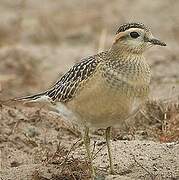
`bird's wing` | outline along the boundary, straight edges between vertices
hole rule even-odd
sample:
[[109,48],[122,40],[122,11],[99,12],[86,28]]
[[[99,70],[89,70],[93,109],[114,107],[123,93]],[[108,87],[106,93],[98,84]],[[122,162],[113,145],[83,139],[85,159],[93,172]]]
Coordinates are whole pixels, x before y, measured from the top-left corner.
[[38,94],[20,98],[15,99],[18,100],[23,100],[33,102],[44,100],[50,101],[53,102],[57,101],[64,102],[70,101],[74,96],[78,88],[80,87],[81,83],[85,81],[93,74],[97,67],[99,63],[101,58],[100,55],[94,55],[96,56],[91,56],[82,60],[82,61],[76,64],[53,85],[52,88],[44,92]]
[[89,78],[94,72],[99,62],[95,57],[96,56],[91,56],[87,58],[76,64],[65,74],[58,80],[52,88],[46,92],[46,95],[52,99],[54,101],[66,102],[72,99],[81,83]]

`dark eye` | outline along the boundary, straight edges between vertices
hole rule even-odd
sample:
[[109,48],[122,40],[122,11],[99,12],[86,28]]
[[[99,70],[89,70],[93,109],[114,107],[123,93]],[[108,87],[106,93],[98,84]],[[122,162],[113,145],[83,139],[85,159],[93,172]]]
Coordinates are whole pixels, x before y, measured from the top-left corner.
[[130,36],[135,39],[139,37],[141,35],[134,31],[130,33]]

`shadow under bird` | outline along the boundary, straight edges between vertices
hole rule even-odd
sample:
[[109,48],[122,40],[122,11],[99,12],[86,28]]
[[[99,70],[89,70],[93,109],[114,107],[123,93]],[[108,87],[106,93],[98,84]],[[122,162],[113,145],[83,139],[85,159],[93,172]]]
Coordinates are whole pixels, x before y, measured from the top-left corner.
[[115,173],[114,169],[110,143],[110,135],[111,127],[120,127],[125,121],[145,100],[148,96],[151,76],[150,66],[144,58],[143,54],[147,49],[156,45],[162,46],[166,46],[165,43],[155,38],[148,27],[141,23],[128,23],[120,26],[116,33],[114,40],[110,49],[92,56],[83,59],[78,63],[76,64],[65,74],[50,88],[48,90],[41,93],[25,97],[15,99],[18,100],[34,102],[47,101],[56,109],[61,113],[73,115],[77,121],[79,125],[84,127],[84,143],[88,160],[90,165],[91,177],[93,180],[95,176],[95,171],[93,166],[90,145],[89,128],[106,128],[106,138],[110,167],[110,173],[114,174]]

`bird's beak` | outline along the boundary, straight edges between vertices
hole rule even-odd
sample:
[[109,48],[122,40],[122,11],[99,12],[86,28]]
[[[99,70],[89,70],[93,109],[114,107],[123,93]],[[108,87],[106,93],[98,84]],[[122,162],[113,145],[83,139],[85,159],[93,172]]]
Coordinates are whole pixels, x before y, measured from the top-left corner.
[[166,46],[166,43],[163,42],[157,39],[153,38],[151,38],[151,39],[146,37],[145,40],[145,41],[150,43],[154,45],[165,46]]

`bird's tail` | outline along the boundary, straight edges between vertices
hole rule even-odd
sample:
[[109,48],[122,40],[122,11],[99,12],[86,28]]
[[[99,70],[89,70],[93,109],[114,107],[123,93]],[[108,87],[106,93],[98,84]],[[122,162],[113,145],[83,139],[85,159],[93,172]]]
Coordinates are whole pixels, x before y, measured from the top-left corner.
[[50,99],[49,98],[46,94],[46,92],[41,92],[43,93],[40,93],[33,95],[22,97],[15,98],[12,100],[17,101],[32,102],[38,102],[46,100]]

